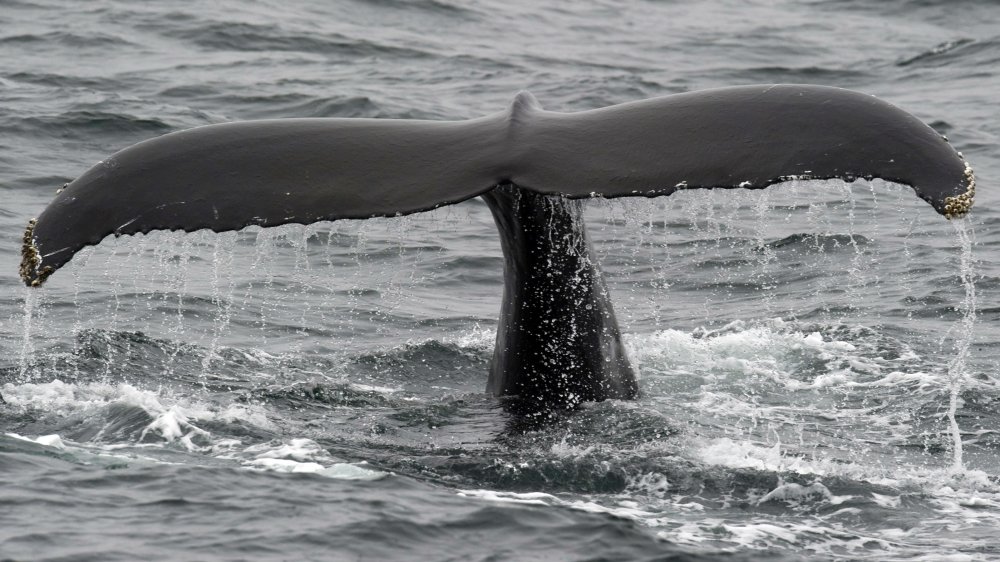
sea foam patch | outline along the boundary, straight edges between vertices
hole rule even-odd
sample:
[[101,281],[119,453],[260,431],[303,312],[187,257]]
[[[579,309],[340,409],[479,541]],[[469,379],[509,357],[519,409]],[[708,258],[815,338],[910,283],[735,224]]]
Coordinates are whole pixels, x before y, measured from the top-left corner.
[[252,455],[253,458],[243,460],[243,465],[249,469],[275,472],[296,473],[307,473],[342,480],[375,480],[385,477],[388,473],[369,468],[362,463],[348,463],[334,457],[315,441],[304,438],[297,438],[281,443],[271,443],[259,444],[248,447],[243,451],[243,456]]
[[[753,324],[738,320],[716,330],[697,330],[690,332],[671,329],[630,337],[629,354],[656,376],[698,375],[710,380],[732,377],[762,377],[791,390],[815,389],[847,383],[881,373],[887,367],[878,358],[863,352],[854,342],[841,340],[823,334],[812,327],[801,329],[794,324],[777,318],[764,323]],[[803,378],[804,373],[812,373],[812,378]]]
[[5,433],[6,436],[11,438],[38,444],[46,447],[50,447],[61,450],[65,450],[66,446],[61,437],[55,434],[41,436],[34,438],[27,437],[14,433]]
[[626,500],[618,505],[604,505],[598,502],[580,499],[564,499],[551,494],[540,492],[511,492],[480,489],[478,490],[461,490],[457,492],[459,496],[480,499],[493,502],[530,505],[562,507],[592,513],[602,513],[625,519],[636,520],[647,519],[653,517],[653,513],[639,508],[638,503]]

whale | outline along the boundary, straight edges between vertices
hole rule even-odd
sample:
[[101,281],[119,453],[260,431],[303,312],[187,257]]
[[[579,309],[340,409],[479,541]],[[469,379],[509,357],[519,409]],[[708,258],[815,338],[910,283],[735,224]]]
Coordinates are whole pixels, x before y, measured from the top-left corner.
[[628,358],[605,281],[583,221],[583,201],[589,198],[659,197],[690,189],[759,189],[796,179],[880,179],[907,185],[936,212],[950,219],[966,215],[975,197],[975,175],[963,156],[939,133],[908,112],[871,95],[833,87],[795,84],[773,84],[731,87],[683,93],[573,113],[547,111],[527,92],[518,93],[505,111],[464,121],[342,118],[278,119],[215,124],[174,132],[139,143],[112,154],[64,186],[24,232],[20,275],[27,286],[37,287],[81,250],[106,238],[162,230],[224,232],[249,227],[408,215],[479,197],[487,203],[498,230],[504,262],[504,285],[495,344],[486,389],[517,411],[534,412],[575,408],[584,402],[638,397],[637,375]]

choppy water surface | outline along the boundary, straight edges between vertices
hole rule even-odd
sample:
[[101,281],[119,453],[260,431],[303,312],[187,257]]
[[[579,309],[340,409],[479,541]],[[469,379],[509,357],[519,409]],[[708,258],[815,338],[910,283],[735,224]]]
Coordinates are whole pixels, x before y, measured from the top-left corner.
[[[996,183],[1000,173],[1000,9],[992,2],[804,0],[612,3],[590,0],[544,7],[529,2],[429,1],[75,3],[33,0],[0,0],[0,254],[0,560],[240,559],[674,560],[838,559],[853,560],[1000,560],[1000,413]],[[41,291],[25,290],[16,277],[20,232],[62,184],[115,149],[173,130],[234,119],[331,116],[459,119],[501,110],[519,89],[530,89],[549,110],[578,110],[693,89],[760,82],[811,82],[860,89],[904,107],[947,135],[976,168],[980,190],[972,217],[950,225],[903,187],[880,182],[803,182],[756,193],[682,193],[665,200],[591,203],[587,216],[643,388],[638,401],[591,404],[539,426],[526,426],[483,393],[499,303],[502,261],[497,236],[486,206],[476,200],[421,216],[213,235],[164,233],[107,242],[80,254]]]

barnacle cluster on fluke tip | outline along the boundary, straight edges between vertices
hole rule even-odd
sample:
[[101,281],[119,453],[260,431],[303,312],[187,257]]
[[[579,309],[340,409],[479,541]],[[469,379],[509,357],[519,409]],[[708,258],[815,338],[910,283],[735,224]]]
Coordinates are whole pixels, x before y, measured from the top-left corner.
[[947,219],[960,218],[966,215],[971,209],[974,203],[976,182],[974,172],[970,165],[966,161],[965,165],[964,178],[967,188],[966,192],[956,196],[947,197],[945,200],[945,216]]
[[32,217],[29,221],[23,236],[22,251],[22,258],[19,270],[20,276],[27,286],[37,287],[43,284],[46,279],[56,270],[50,266],[41,267],[42,259],[34,238],[34,231],[38,220]]

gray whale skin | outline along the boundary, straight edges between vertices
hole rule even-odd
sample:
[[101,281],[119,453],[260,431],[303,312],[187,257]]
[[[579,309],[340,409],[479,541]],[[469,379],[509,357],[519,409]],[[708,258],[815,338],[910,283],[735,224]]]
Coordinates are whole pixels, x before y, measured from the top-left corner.
[[500,235],[504,259],[504,292],[487,389],[518,411],[535,412],[572,408],[584,401],[635,398],[638,393],[637,379],[626,355],[611,302],[583,224],[579,200],[592,197],[667,196],[679,190],[701,188],[761,188],[790,179],[877,178],[908,185],[937,212],[949,218],[965,215],[973,203],[975,180],[971,168],[941,135],[907,112],[871,96],[838,88],[809,85],[758,85],[690,92],[570,114],[544,111],[529,93],[519,93],[506,111],[467,121],[367,119],[282,119],[215,124],[172,133],[131,146],[108,157],[65,186],[25,232],[20,273],[27,286],[38,286],[84,246],[98,244],[106,237],[165,230],[237,230],[246,227],[405,215],[481,196],[490,207]]

